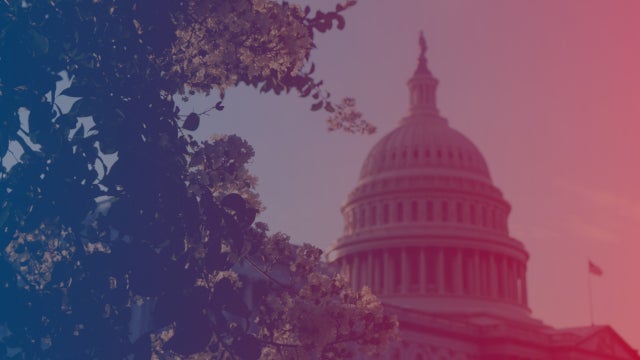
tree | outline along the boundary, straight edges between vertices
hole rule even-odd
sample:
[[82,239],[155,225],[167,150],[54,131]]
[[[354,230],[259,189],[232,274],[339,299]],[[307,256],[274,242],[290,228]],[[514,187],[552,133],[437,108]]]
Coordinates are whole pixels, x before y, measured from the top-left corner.
[[[181,114],[172,97],[216,90],[222,98],[214,108],[221,109],[225,88],[243,82],[266,92],[294,92],[314,100],[312,110],[324,109],[333,115],[329,126],[368,133],[373,129],[359,116],[350,100],[335,108],[313,75],[310,53],[315,35],[345,24],[341,13],[356,2],[351,1],[326,13],[268,0],[110,0],[6,1],[0,4],[0,159],[13,158],[14,164],[0,166],[0,249],[5,249],[0,264],[0,296],[5,304],[0,310],[0,353],[15,358],[151,358],[247,358],[289,356],[303,352],[318,358],[345,357],[358,346],[372,351],[384,344],[394,330],[394,321],[383,314],[378,301],[366,292],[353,292],[339,276],[321,268],[318,251],[305,245],[295,257],[282,234],[268,235],[266,226],[253,221],[260,208],[246,164],[254,150],[235,135],[202,144],[188,134],[199,127],[198,114]],[[235,269],[249,265],[269,281],[250,308]],[[133,305],[146,302],[153,310],[153,322],[142,336],[130,336]],[[312,332],[310,306],[335,324],[330,332]],[[272,268],[283,265],[292,268],[285,283],[273,274]],[[74,99],[69,111],[63,110],[59,98]],[[101,211],[96,200],[109,203],[108,211]],[[60,92],[63,77],[71,83]]]

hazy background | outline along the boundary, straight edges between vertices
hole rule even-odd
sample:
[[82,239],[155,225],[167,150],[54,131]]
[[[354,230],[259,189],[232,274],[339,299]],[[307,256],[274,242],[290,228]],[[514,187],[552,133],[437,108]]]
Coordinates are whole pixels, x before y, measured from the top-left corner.
[[[431,71],[439,79],[438,102],[442,115],[476,144],[488,162],[493,180],[514,208],[509,219],[511,235],[523,242],[531,255],[528,268],[530,306],[535,316],[554,326],[580,326],[589,324],[587,258],[591,259],[604,270],[604,276],[592,278],[595,324],[610,324],[635,348],[640,347],[640,174],[638,157],[640,153],[640,2],[568,0],[525,1],[445,1],[409,0],[393,1],[363,0],[346,14],[347,29],[322,36],[313,55],[317,63],[317,73],[336,100],[344,96],[355,96],[364,115],[379,128],[374,136],[360,136],[325,132],[324,113],[308,111],[311,101],[291,96],[258,95],[251,89],[235,89],[228,91],[224,111],[203,119],[199,134],[203,139],[213,133],[236,133],[250,141],[257,153],[251,169],[260,178],[259,191],[267,210],[261,217],[273,230],[289,233],[295,242],[308,242],[326,249],[342,232],[340,206],[357,182],[360,167],[373,143],[394,127],[409,108],[406,82],[416,67],[418,31],[424,30],[428,45],[427,55]],[[213,98],[188,102],[183,111],[202,110],[218,100]],[[330,9],[335,2],[308,0],[311,6]]]

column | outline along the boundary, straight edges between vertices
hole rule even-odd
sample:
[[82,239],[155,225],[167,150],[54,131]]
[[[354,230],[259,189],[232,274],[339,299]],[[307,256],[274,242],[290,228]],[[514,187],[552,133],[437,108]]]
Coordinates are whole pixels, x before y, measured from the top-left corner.
[[352,275],[353,273],[351,265],[352,260],[351,262],[350,256],[345,256],[345,276],[346,278],[352,286],[353,288],[353,280]]
[[445,289],[445,276],[444,271],[445,273],[444,264],[444,249],[442,248],[438,248],[437,261],[437,271],[436,275],[437,283],[437,292],[440,293],[444,293]]
[[518,304],[522,304],[522,273],[520,264],[516,263],[515,265],[516,273],[516,300]]
[[409,292],[409,285],[408,287],[409,279],[409,275],[410,277],[409,271],[410,271],[408,262],[407,249],[402,247],[401,252],[401,260],[400,258],[401,264],[401,293],[405,294]]
[[421,247],[419,255],[419,290],[422,294],[426,293],[427,282],[426,257],[426,253],[425,255],[426,249]]
[[389,250],[385,249],[383,253],[383,268],[384,284],[384,288],[383,293],[387,295],[391,293],[391,280],[392,272],[389,256]]
[[507,271],[508,285],[508,289],[507,296],[509,300],[513,300],[514,298],[514,292],[515,286],[513,272],[513,268],[512,264],[511,259],[507,259]]
[[474,250],[473,265],[474,270],[473,283],[473,291],[476,296],[480,296],[481,294],[481,280],[480,273],[479,254],[478,250]]
[[508,298],[508,277],[506,264],[507,260],[507,256],[502,256],[500,266],[501,269],[502,287],[503,298]]
[[480,277],[480,293],[483,297],[488,295],[487,290],[488,283],[487,278],[488,280],[487,275],[486,262],[483,257],[479,254]]
[[496,259],[494,254],[490,254],[489,257],[489,275],[491,287],[490,293],[493,298],[497,298],[498,296],[498,268],[496,265]]
[[457,294],[463,294],[463,273],[462,254],[460,249],[456,249],[453,267],[454,267],[454,292]]
[[374,270],[373,263],[373,250],[371,250],[367,252],[367,277],[366,275],[367,280],[367,284],[372,291],[373,291],[374,285],[374,273],[373,268]]
[[372,250],[372,268],[373,266],[372,273],[372,282],[371,286],[372,292],[376,293],[377,294],[381,291],[380,286],[380,261],[374,252]]
[[360,263],[358,254],[357,253],[352,256],[354,257],[353,264],[353,277],[352,281],[353,285],[356,290],[360,289],[360,278],[361,274],[360,269]]
[[526,273],[526,267],[523,263],[522,266],[522,303],[523,305],[528,306],[527,290]]

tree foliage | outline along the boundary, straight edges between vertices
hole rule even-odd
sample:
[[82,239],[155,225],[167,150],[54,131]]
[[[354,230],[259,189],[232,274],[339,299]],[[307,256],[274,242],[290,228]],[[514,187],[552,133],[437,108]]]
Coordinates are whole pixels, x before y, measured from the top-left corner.
[[[227,88],[244,82],[265,92],[295,92],[314,101],[313,108],[336,112],[320,82],[314,79],[310,53],[315,35],[345,24],[341,13],[355,2],[338,5],[334,11],[323,12],[267,0],[82,0],[36,1],[8,0],[0,3],[0,189],[0,299],[0,356],[34,359],[203,358],[290,358],[305,355],[315,358],[344,358],[360,347],[367,351],[382,347],[394,329],[394,322],[383,314],[379,302],[367,292],[353,292],[341,278],[320,264],[318,251],[304,245],[295,256],[284,235],[268,235],[266,225],[253,222],[261,206],[253,188],[255,182],[245,167],[254,150],[236,135],[198,143],[188,133],[199,128],[198,114],[182,115],[172,97],[216,90],[223,96]],[[371,127],[358,116],[336,123],[348,131],[371,131]],[[141,307],[151,309],[153,321],[132,332],[131,327]],[[246,277],[249,269],[269,281],[253,289]],[[59,90],[62,78],[70,79],[69,85]],[[66,111],[60,97],[73,103]]]

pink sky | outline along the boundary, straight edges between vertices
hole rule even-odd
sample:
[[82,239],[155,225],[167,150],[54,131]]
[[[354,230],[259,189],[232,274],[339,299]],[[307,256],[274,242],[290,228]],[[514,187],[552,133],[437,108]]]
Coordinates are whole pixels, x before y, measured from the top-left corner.
[[[640,232],[640,20],[640,2],[568,0],[525,1],[438,1],[416,0],[387,1],[363,0],[346,14],[347,29],[322,36],[315,54],[319,74],[335,97],[354,96],[367,118],[379,128],[378,134],[369,137],[326,133],[323,114],[308,111],[309,101],[291,96],[258,95],[248,89],[234,89],[228,93],[225,110],[203,121],[202,137],[213,133],[236,133],[247,139],[257,151],[252,170],[260,179],[259,191],[268,210],[261,216],[273,229],[289,233],[295,242],[309,242],[326,249],[342,232],[342,219],[338,209],[356,183],[360,167],[373,143],[394,127],[408,109],[406,82],[416,66],[418,32],[423,29],[427,39],[429,68],[440,81],[438,103],[442,115],[476,144],[487,160],[493,180],[513,207],[509,222],[512,236],[523,242],[531,255],[528,268],[530,305],[534,316],[554,326],[589,325],[587,262],[589,257],[604,270],[604,276],[592,279],[595,323],[610,324],[635,348],[640,348]],[[199,101],[188,103],[196,110],[207,105]],[[308,1],[316,6],[326,2]]]

